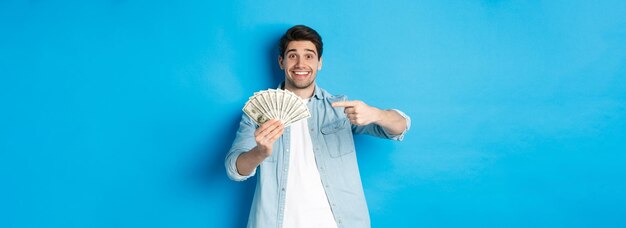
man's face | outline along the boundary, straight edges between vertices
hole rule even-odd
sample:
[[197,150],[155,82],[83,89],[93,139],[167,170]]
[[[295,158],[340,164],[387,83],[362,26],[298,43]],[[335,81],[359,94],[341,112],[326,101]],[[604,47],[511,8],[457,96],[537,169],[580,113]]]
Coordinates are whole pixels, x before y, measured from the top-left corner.
[[315,45],[310,41],[292,41],[288,43],[283,59],[282,55],[278,58],[280,67],[285,71],[285,78],[286,88],[305,89],[313,85],[315,80],[317,71],[322,69],[322,59],[318,57]]

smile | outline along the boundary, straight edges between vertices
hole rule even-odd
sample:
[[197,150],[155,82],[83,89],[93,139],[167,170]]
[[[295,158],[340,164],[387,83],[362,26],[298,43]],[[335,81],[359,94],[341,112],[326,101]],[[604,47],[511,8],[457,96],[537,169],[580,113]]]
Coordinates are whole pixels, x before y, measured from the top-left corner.
[[295,76],[307,76],[311,73],[308,71],[292,71]]

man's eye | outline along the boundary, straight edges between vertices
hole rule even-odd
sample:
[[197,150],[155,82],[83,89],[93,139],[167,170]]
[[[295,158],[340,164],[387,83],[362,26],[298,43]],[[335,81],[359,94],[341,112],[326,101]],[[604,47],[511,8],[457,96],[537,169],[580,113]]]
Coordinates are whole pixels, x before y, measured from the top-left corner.
[[312,59],[312,55],[306,55],[307,60],[308,59]]

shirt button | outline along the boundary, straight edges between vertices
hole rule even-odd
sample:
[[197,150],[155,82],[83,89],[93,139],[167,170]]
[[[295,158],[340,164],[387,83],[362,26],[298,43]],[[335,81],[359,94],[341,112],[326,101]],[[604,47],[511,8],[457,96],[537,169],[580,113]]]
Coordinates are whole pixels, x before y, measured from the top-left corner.
[[286,167],[284,170],[286,173],[288,171]]
[[285,191],[285,188],[280,189],[283,191]]

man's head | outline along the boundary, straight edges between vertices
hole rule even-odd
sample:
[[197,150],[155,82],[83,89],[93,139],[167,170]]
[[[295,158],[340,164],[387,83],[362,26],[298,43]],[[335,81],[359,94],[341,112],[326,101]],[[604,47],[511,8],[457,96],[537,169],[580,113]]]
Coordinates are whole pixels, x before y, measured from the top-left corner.
[[284,70],[286,87],[293,89],[307,89],[313,86],[316,76],[317,71],[322,69],[322,57],[323,45],[321,37],[315,30],[303,25],[298,25],[291,28],[281,37],[279,49],[280,53],[278,59],[280,68]]
[[285,51],[287,50],[288,43],[292,41],[311,41],[315,46],[316,50],[318,54],[318,58],[322,57],[323,48],[323,44],[321,36],[313,29],[307,26],[303,25],[296,25],[287,30],[285,34],[281,37],[280,42],[279,49],[279,53],[284,59],[285,55]]

